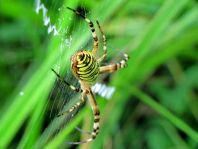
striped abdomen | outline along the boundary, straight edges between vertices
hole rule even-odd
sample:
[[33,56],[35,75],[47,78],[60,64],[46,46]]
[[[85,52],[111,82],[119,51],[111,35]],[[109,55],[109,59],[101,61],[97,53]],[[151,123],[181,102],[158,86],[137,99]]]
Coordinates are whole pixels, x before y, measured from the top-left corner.
[[80,51],[78,52],[72,56],[71,61],[71,67],[74,74],[77,78],[83,81],[87,82],[91,84],[95,83],[96,80],[98,76],[99,72],[99,65],[95,58],[93,56],[91,52],[85,51]]

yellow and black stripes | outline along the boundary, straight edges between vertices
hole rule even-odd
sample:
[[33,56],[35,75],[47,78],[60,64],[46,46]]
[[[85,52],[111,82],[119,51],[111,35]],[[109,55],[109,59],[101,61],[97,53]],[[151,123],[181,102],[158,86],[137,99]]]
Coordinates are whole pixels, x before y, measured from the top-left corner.
[[94,123],[92,135],[92,138],[95,139],[99,132],[99,127],[100,129],[99,125],[100,117],[100,113],[98,109],[94,111]]
[[87,16],[85,16],[76,10],[73,9],[69,7],[67,7],[68,9],[72,11],[76,14],[82,17],[88,24],[91,30],[93,39],[94,41],[94,46],[92,51],[94,55],[95,55],[98,49],[98,45],[99,41],[98,43],[98,38],[95,30],[93,22],[87,18],[85,17]]
[[123,68],[127,66],[127,62],[129,58],[129,56],[128,55],[124,53],[123,56],[124,54],[124,59],[122,60],[118,63],[117,64],[117,70],[121,68]]
[[[96,110],[94,113],[94,118],[93,131],[91,133],[87,132],[85,132],[89,135],[91,135],[91,137],[90,138],[83,141],[77,142],[67,142],[67,143],[71,144],[75,145],[73,144],[77,145],[90,142],[94,140],[98,134],[99,132],[100,126],[99,128],[100,124],[99,126],[100,117],[100,113],[99,110]],[[82,130],[79,131],[84,132]]]
[[74,105],[68,110],[58,114],[57,117],[59,117],[66,114],[70,113],[77,109],[82,105],[85,103],[85,93],[82,93],[82,95],[81,100]]
[[100,118],[100,112],[95,99],[94,96],[93,91],[92,93],[91,88],[88,87],[89,91],[87,94],[88,99],[90,104],[91,105],[94,117],[93,129],[91,134],[91,138],[86,140],[88,141],[86,142],[89,142],[95,139],[99,132],[100,124],[99,126]]
[[75,76],[81,80],[87,82],[91,84],[95,83],[96,80],[98,76],[99,72],[99,65],[95,58],[93,56],[91,52],[85,51],[79,51],[73,56],[72,57],[72,70]]
[[85,143],[93,141],[95,139],[99,132],[100,126],[99,124],[100,120],[100,112],[99,110],[93,94],[90,88],[88,87],[86,91],[88,91],[84,93],[86,94],[88,99],[93,111],[94,118],[93,129],[91,133],[87,133],[90,135],[91,135],[91,137],[83,141],[77,142],[67,142],[70,144],[76,144],[76,145]]
[[124,59],[117,63],[108,65],[106,66],[101,66],[100,69],[100,74],[105,73],[111,73],[116,71],[127,66],[127,62],[129,58],[127,54],[124,54]]
[[82,92],[82,89],[77,88],[70,84],[66,81],[53,69],[51,69],[56,75],[60,81],[61,81],[71,88],[73,90],[77,92]]

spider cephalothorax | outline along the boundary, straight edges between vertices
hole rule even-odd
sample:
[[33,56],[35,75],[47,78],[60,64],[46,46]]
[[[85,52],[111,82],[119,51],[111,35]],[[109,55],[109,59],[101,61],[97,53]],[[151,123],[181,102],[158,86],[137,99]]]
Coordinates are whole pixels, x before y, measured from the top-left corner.
[[87,139],[83,141],[79,142],[68,142],[71,144],[80,144],[89,142],[95,139],[99,132],[99,131],[100,112],[98,107],[93,93],[91,89],[91,86],[95,83],[97,78],[99,74],[106,73],[112,73],[122,68],[126,67],[126,63],[128,60],[128,55],[124,53],[124,59],[117,63],[111,64],[104,66],[100,66],[100,64],[104,59],[107,55],[106,38],[100,26],[98,21],[96,21],[97,24],[99,29],[102,34],[103,40],[103,47],[104,53],[101,57],[97,58],[96,59],[96,55],[98,50],[98,39],[93,23],[88,18],[77,11],[71,8],[67,7],[67,8],[83,18],[88,24],[91,30],[93,39],[93,49],[89,51],[85,50],[80,51],[74,54],[71,58],[71,67],[72,71],[75,76],[79,81],[80,85],[80,89],[75,87],[71,85],[66,81],[53,69],[52,70],[57,76],[57,77],[67,85],[73,90],[77,92],[81,93],[81,100],[74,105],[67,111],[63,112],[57,116],[61,116],[66,114],[72,112],[79,107],[84,103],[86,99],[88,99],[93,112],[94,118],[94,120],[93,129],[91,133],[88,134],[92,135]]

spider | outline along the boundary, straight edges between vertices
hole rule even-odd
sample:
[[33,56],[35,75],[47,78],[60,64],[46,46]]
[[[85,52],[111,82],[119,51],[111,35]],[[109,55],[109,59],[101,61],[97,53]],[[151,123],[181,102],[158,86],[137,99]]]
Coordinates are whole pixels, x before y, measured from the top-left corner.
[[102,35],[103,41],[103,47],[104,53],[101,57],[97,58],[96,57],[96,53],[97,55],[99,41],[95,30],[93,22],[87,18],[87,17],[76,10],[73,9],[69,7],[66,8],[72,11],[77,15],[83,18],[88,24],[91,30],[92,35],[93,39],[93,48],[91,51],[83,50],[85,49],[76,52],[71,58],[71,69],[75,77],[79,80],[80,86],[80,88],[77,88],[70,84],[66,81],[53,69],[51,70],[55,73],[59,80],[60,80],[70,87],[73,90],[79,93],[81,93],[81,98],[79,102],[78,102],[74,105],[68,110],[59,114],[58,115],[58,116],[62,116],[71,112],[72,112],[83,104],[85,103],[86,99],[88,99],[93,112],[94,117],[93,128],[92,132],[90,133],[91,137],[83,141],[77,142],[70,142],[70,144],[80,144],[89,142],[93,141],[96,137],[98,135],[99,131],[100,112],[98,107],[93,93],[91,89],[91,86],[95,84],[99,74],[108,73],[112,73],[118,70],[127,66],[126,62],[128,61],[128,55],[124,53],[124,59],[117,63],[111,64],[104,66],[100,66],[101,62],[104,60],[107,55],[106,37],[98,21],[96,21],[98,27]]

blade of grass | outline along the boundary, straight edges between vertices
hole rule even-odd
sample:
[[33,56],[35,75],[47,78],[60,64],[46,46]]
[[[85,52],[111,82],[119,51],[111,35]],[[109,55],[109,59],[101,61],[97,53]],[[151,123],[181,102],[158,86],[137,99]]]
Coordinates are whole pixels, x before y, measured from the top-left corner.
[[159,51],[157,51],[152,55],[152,59],[144,59],[146,60],[142,63],[142,67],[138,70],[141,72],[141,76],[137,76],[143,78],[144,75],[145,79],[153,72],[153,70],[161,64],[165,62],[168,59],[179,54],[180,53],[184,50],[187,50],[190,46],[195,44],[198,42],[198,38],[197,33],[198,35],[198,29],[196,28],[192,28],[186,33],[182,36],[176,40],[170,43],[164,47]]
[[[21,91],[25,92],[23,96],[18,96],[18,93],[16,96],[13,100],[13,102],[7,110],[6,112],[1,119],[0,128],[0,147],[1,147],[5,148],[14,136],[14,135],[23,123],[26,118],[37,103],[43,96],[48,94],[50,89],[46,89],[51,87],[54,80],[54,77],[50,70],[52,65],[55,62],[58,55],[57,49],[59,49],[60,48],[61,38],[55,37],[53,37],[51,41],[51,45],[49,47],[49,52],[47,56],[40,65],[36,66],[38,67],[21,90]],[[70,21],[66,20],[65,19],[65,23],[63,20],[62,24],[67,24],[67,22],[70,23]],[[65,51],[65,53],[72,53],[72,49],[69,51]],[[65,16],[65,17],[69,18],[69,16],[68,12]],[[68,54],[66,59],[69,59],[69,54]],[[73,5],[75,2],[72,1]]]
[[[62,131],[58,134],[49,142],[48,142],[44,148],[47,149],[54,149],[59,148],[61,144],[66,143],[66,136],[68,136],[71,131],[75,129],[75,128],[82,120],[87,112],[87,108],[84,108],[81,112],[81,113],[74,117],[74,118],[67,126],[66,125],[64,129],[62,129]],[[67,141],[71,141],[69,140],[67,140]]]
[[[41,115],[43,115],[40,113],[44,113],[44,110],[47,103],[46,99],[48,98],[46,96],[43,100],[38,103],[38,107],[37,108],[33,114],[32,119],[27,127],[27,130],[23,137],[25,139],[21,139],[21,141],[19,147],[19,148],[23,148],[26,147],[26,148],[30,147],[30,143],[32,147],[33,146],[38,138],[38,135],[36,139],[35,137],[35,140],[32,140],[32,138],[34,138],[35,133],[32,133],[32,130],[36,130],[37,126],[38,128],[38,122],[39,124],[38,120],[42,121]],[[75,7],[77,5],[77,1],[73,2],[72,1],[69,1],[65,2],[65,5],[70,5],[68,6]],[[61,22],[60,25],[61,27],[70,26],[71,23],[69,22]],[[60,12],[60,18],[64,18],[65,16],[65,9]],[[48,92],[50,92],[49,90]]]
[[[122,77],[126,79],[124,80],[122,80],[122,84],[127,84],[127,83],[131,78],[136,79],[133,76],[137,74],[137,71],[139,68],[143,59],[146,55],[151,49],[151,48],[160,37],[160,35],[161,37],[164,30],[165,30],[172,20],[185,6],[187,4],[188,0],[182,0],[178,2],[179,1],[173,0],[166,0],[160,9],[146,29],[143,33],[143,35],[139,36],[134,44],[136,45],[136,50],[132,51],[130,55],[133,57],[133,58],[128,61],[128,66],[133,66],[130,68],[130,72],[126,72],[127,70],[128,69],[122,70],[124,71],[118,75],[129,74],[126,76],[124,76]],[[131,48],[129,47],[128,47],[129,49]]]
[[20,149],[27,149],[32,148],[35,143],[37,139],[40,134],[42,123],[43,121],[44,111],[46,107],[47,102],[46,101],[47,97],[42,97],[45,99],[41,99],[37,104],[35,108],[37,109],[33,110],[33,113],[24,133],[20,143],[19,144],[17,148]]
[[[42,96],[40,95],[46,96],[48,93],[46,88],[50,87],[53,77],[50,81],[49,78],[42,79],[45,77],[43,77],[39,78],[38,74],[36,74],[34,78],[33,78],[28,82],[31,84],[27,84],[26,88],[22,89],[22,92],[25,94],[22,96],[18,95],[15,99],[13,103],[9,108],[2,118],[1,120],[0,129],[0,137],[1,143],[0,141],[0,146],[3,147],[7,146],[13,136],[22,124],[27,116],[31,112],[35,105]],[[41,80],[41,78],[43,82],[44,83],[39,86],[39,90],[35,91],[33,87],[32,89],[32,85],[37,86],[38,82],[37,83],[37,79]]]
[[189,149],[193,147],[190,147],[190,145],[182,139],[177,130],[171,123],[164,119],[163,120],[159,122],[161,126],[165,131],[169,137],[170,137],[172,141],[175,145],[180,146],[184,149]]
[[183,119],[179,118],[170,112],[165,108],[161,105],[159,104],[151,98],[138,89],[136,88],[132,88],[131,90],[131,94],[135,96],[143,102],[150,106],[151,108],[161,115],[167,119],[176,127],[185,133],[190,137],[193,139],[197,142],[198,142],[198,133],[194,130],[187,124],[183,121],[181,120]]
[[186,32],[186,30],[187,30],[191,27],[192,27],[196,24],[198,24],[197,18],[198,14],[198,6],[196,5],[194,6],[189,10],[181,17],[175,22],[172,24],[171,25],[168,30],[165,34],[163,38],[165,39],[162,40],[161,38],[157,44],[158,45],[162,45],[160,46],[168,44],[171,40],[173,40],[179,36],[184,35],[182,34]]

